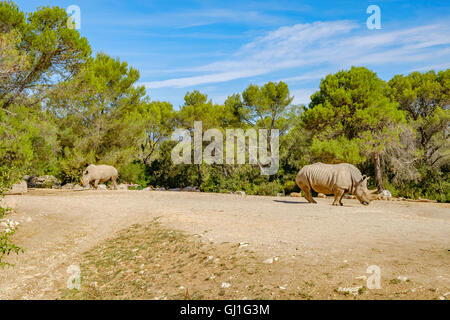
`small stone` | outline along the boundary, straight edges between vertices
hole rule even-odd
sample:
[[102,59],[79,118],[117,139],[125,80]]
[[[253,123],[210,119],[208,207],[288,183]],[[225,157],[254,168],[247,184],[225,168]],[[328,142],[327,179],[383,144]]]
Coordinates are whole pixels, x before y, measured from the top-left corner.
[[223,288],[228,288],[232,285],[230,283],[224,282],[221,284],[222,289]]
[[239,248],[248,246],[250,244],[247,242],[240,242],[239,244]]
[[349,287],[347,288],[339,287],[337,291],[346,293],[347,292],[353,295],[356,295],[360,292],[358,291],[364,287],[360,286],[357,286],[355,287]]

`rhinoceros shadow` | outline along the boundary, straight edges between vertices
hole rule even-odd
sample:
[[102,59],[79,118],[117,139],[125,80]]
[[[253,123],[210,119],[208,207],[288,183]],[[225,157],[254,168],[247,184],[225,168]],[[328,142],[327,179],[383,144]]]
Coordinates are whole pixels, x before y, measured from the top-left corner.
[[307,201],[303,201],[299,202],[297,201],[281,200],[274,200],[272,201],[280,203],[295,204],[309,204],[309,202]]

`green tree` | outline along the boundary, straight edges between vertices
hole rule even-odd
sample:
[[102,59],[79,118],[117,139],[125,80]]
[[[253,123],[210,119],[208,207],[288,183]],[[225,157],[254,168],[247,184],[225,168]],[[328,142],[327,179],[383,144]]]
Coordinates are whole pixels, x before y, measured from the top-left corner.
[[286,124],[286,114],[289,110],[293,97],[290,96],[289,89],[286,83],[281,81],[277,83],[269,82],[261,87],[254,85],[250,85],[242,94],[244,106],[244,110],[241,112],[243,120],[253,125],[264,128],[270,129],[274,129],[276,128],[283,132],[287,129]]
[[176,113],[173,109],[173,107],[169,102],[152,101],[154,102],[143,103],[138,110],[141,117],[141,124],[144,129],[144,134],[141,141],[141,154],[142,152],[141,160],[148,166],[151,162],[151,161],[156,155],[161,145],[171,134],[175,127]]
[[91,53],[91,49],[86,39],[80,36],[77,30],[67,28],[68,15],[63,8],[53,7],[41,7],[34,12],[25,15],[12,1],[0,1],[0,29],[2,34],[10,34],[10,37],[16,38],[15,47],[9,50],[18,50],[19,63],[20,67],[13,68],[9,74],[7,86],[3,86],[0,95],[0,106],[6,109],[25,93],[29,95],[34,93],[33,97],[39,101],[43,98],[48,87],[62,80],[70,79],[88,59]]
[[306,129],[313,133],[312,152],[320,160],[330,162],[349,162],[355,164],[363,163],[368,157],[372,157],[376,181],[379,189],[383,189],[381,158],[387,147],[393,144],[399,143],[400,130],[398,124],[405,123],[405,116],[403,111],[398,110],[397,103],[390,100],[386,95],[386,85],[384,81],[378,78],[375,73],[363,67],[353,67],[348,71],[343,71],[329,75],[321,81],[320,90],[313,95],[308,110],[304,113],[303,118]]
[[[194,128],[194,121],[202,121],[202,138],[205,131],[211,128],[219,128],[220,124],[220,111],[223,109],[218,106],[213,104],[212,100],[208,100],[208,96],[199,92],[197,89],[192,92],[187,92],[184,98],[185,102],[178,113],[178,126],[186,129],[192,132]],[[200,188],[203,181],[203,177],[202,164],[197,163],[197,174],[198,178],[197,183]]]
[[145,88],[134,86],[140,77],[138,71],[118,59],[114,59],[100,52],[97,57],[85,65],[73,80],[60,83],[51,96],[49,104],[59,126],[59,138],[62,150],[61,163],[65,181],[77,179],[83,167],[88,164],[101,162],[120,166],[135,160],[139,151],[140,142],[144,134],[145,129],[142,125],[141,106],[144,102]]
[[416,128],[418,136],[417,141],[418,146],[423,152],[423,161],[428,165],[435,168],[444,162],[449,160],[450,152],[449,133],[450,115],[450,69],[438,73],[431,71],[425,73],[415,72],[405,76],[401,75],[394,76],[389,82],[391,97],[397,101],[400,109],[404,110],[410,123]]

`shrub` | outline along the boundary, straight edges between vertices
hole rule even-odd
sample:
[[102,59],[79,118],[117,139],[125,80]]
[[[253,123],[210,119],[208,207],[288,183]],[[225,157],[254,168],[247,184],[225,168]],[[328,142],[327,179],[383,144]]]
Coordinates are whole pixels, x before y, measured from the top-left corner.
[[257,194],[260,195],[271,196],[275,196],[279,193],[283,191],[283,189],[279,182],[277,181],[274,181],[270,182],[264,183],[259,186],[257,190]]
[[294,181],[289,180],[284,182],[283,187],[284,194],[287,195],[293,192],[299,192],[300,189],[299,188],[295,182],[296,181]]
[[146,166],[144,163],[140,162],[131,162],[133,163],[129,163],[121,168],[120,168],[119,172],[119,176],[121,180],[129,182],[135,183],[143,187],[147,186],[149,182],[149,179],[146,174]]

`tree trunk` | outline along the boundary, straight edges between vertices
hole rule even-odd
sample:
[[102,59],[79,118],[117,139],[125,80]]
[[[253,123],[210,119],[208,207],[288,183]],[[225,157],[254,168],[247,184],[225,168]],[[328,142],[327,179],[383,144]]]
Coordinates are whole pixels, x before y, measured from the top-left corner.
[[378,190],[379,191],[381,192],[384,189],[383,186],[382,170],[381,165],[380,156],[378,153],[374,152],[372,155],[373,162],[375,174],[375,178]]
[[198,186],[200,189],[200,187],[202,183],[202,175],[201,164],[199,164],[197,165],[198,171]]

